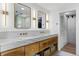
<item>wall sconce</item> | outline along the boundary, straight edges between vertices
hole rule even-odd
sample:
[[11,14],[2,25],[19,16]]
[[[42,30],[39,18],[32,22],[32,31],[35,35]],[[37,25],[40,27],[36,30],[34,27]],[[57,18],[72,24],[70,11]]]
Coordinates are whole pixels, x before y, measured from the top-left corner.
[[36,26],[36,19],[37,18],[33,17],[33,28],[37,27]]
[[34,18],[33,16],[33,20],[36,20],[35,16]]
[[49,25],[49,21],[47,19],[46,21],[46,29],[48,29]]
[[8,12],[6,11],[2,11],[2,14],[8,15]]
[[2,25],[5,29],[6,25],[6,19],[8,14],[7,7],[8,6],[7,3],[3,3],[2,6],[1,15],[2,13],[2,20],[3,18],[2,23]]
[[46,29],[50,28],[49,27],[49,25],[48,14],[46,14]]
[[50,21],[46,20],[47,23]]

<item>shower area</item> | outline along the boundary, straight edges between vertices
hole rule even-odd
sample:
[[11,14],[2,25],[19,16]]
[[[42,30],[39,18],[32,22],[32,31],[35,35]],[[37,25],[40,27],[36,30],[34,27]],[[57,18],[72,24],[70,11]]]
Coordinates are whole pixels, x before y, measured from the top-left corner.
[[60,13],[60,44],[61,42],[60,46],[61,44],[61,50],[74,54],[76,54],[76,11],[74,10],[75,11],[71,11]]

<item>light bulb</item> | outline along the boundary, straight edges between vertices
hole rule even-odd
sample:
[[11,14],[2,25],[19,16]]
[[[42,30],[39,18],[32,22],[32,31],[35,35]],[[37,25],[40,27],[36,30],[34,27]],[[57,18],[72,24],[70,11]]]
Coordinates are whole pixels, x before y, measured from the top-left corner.
[[24,8],[21,8],[21,10],[24,10]]

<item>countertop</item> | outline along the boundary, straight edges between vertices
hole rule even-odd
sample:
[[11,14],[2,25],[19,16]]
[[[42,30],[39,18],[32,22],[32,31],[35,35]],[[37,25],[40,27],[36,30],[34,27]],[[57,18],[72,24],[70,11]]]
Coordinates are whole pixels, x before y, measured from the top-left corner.
[[1,39],[0,42],[0,52],[2,52],[15,48],[19,47],[32,43],[36,42],[47,39],[47,38],[57,36],[57,34],[43,34],[41,35],[28,37],[17,37],[14,39]]

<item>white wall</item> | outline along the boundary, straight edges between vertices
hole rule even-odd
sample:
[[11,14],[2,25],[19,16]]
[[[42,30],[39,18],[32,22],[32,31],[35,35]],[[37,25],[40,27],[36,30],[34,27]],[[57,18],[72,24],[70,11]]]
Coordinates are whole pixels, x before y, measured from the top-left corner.
[[[12,40],[13,39],[14,40],[19,37],[19,38],[24,37],[29,37],[41,35],[46,34],[50,33],[49,32],[48,30],[44,30],[45,31],[42,30],[40,31],[42,32],[42,31],[45,33],[42,33],[41,34],[39,30],[32,30],[30,31],[15,31],[9,32],[11,31],[4,32],[0,32],[0,40],[4,40],[8,39]],[[20,33],[28,33],[25,35],[20,35]]]
[[58,34],[58,17],[59,13],[58,15],[57,12],[53,10],[51,10],[53,11],[49,13],[49,28],[52,34]]
[[74,45],[76,45],[76,16],[73,17],[73,19],[70,15],[67,22],[69,23],[67,25],[66,23],[68,30],[67,34],[68,32],[67,36],[68,40],[67,38],[68,42],[69,43],[70,43]]

